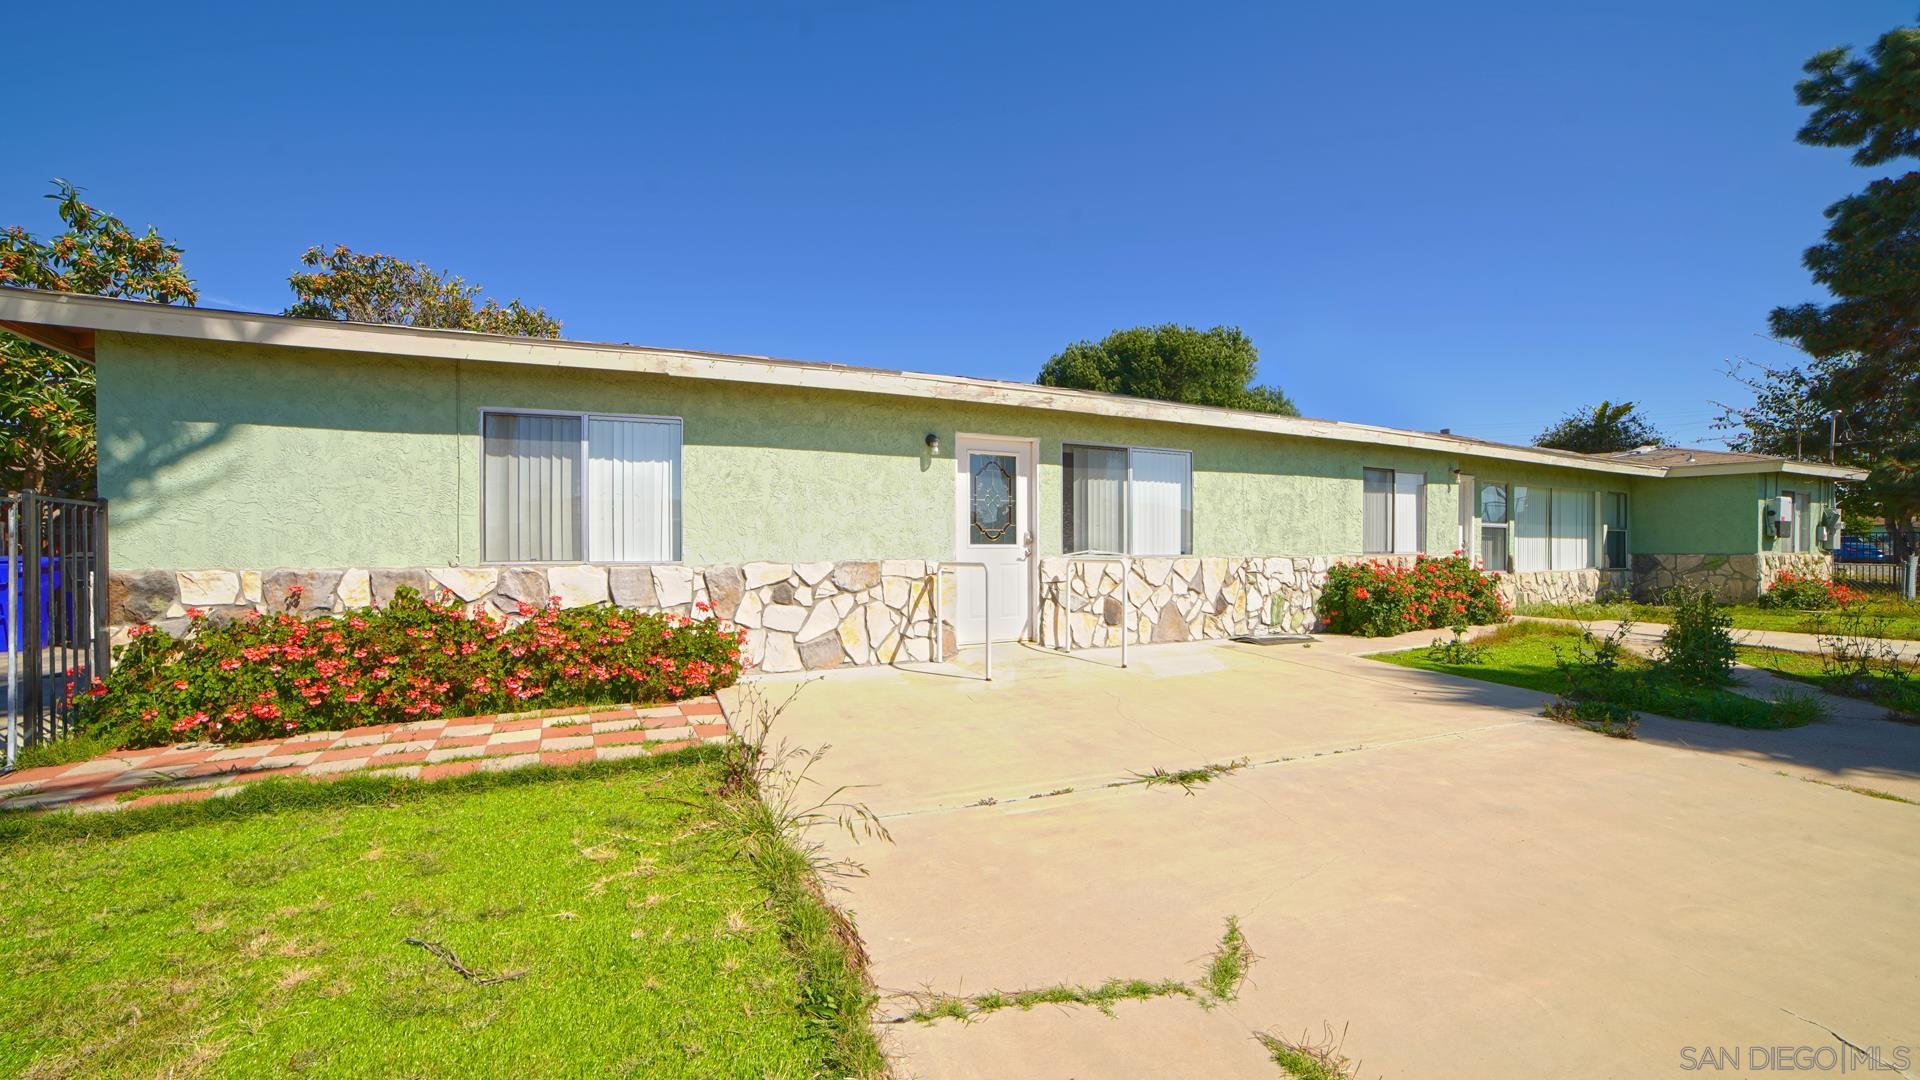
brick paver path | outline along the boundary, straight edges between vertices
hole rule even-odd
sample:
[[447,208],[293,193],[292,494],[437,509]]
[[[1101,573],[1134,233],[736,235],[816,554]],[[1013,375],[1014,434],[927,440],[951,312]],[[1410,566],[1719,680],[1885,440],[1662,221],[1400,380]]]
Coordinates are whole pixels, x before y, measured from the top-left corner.
[[[108,809],[211,797],[236,791],[242,782],[274,776],[326,779],[368,769],[427,780],[485,769],[500,770],[535,764],[570,764],[660,752],[724,738],[727,728],[717,700],[708,697],[657,707],[578,707],[362,727],[338,732],[310,732],[282,739],[228,745],[199,743],[120,751],[88,761],[24,770],[0,777],[0,810],[64,807],[80,810]],[[129,798],[127,791],[157,789]]]

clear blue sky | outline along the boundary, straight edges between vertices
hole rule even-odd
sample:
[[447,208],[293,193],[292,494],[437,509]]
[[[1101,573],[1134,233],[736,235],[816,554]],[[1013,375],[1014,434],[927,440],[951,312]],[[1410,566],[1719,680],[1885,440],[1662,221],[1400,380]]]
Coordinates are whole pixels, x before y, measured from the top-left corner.
[[194,7],[17,5],[6,16],[14,53],[60,58],[14,95],[0,175],[0,223],[53,226],[46,180],[70,177],[100,205],[178,240],[208,305],[277,311],[289,301],[284,280],[307,245],[340,243],[426,261],[551,309],[572,336],[1028,380],[1063,343],[1139,323],[1240,324],[1261,348],[1264,371],[1313,415],[1524,440],[1567,409],[1605,397],[1636,399],[1680,441],[1708,441],[1709,398],[1731,395],[1723,360],[1791,356],[1760,336],[1772,305],[1819,297],[1799,263],[1829,204],[1872,178],[1838,151],[1798,147],[1792,86],[1807,55],[1834,44],[1862,45],[1913,15],[1914,2],[1523,3],[1176,6],[873,3],[464,5],[415,16],[406,5],[244,4],[221,16]]

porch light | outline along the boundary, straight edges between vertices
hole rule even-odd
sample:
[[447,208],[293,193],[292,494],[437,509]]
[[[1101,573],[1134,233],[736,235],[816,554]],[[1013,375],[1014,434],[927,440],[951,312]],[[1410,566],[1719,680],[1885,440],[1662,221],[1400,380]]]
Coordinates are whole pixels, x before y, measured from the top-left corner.
[[924,438],[924,442],[930,454],[938,454],[940,450],[940,441],[937,433],[927,433]]

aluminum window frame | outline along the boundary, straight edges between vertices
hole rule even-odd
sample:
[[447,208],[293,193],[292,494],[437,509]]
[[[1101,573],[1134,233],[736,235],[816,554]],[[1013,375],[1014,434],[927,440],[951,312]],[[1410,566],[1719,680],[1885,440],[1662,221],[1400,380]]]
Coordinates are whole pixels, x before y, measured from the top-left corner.
[[[1363,466],[1361,472],[1362,492],[1362,554],[1396,556],[1429,554],[1427,547],[1429,500],[1427,488],[1431,485],[1426,470],[1380,468],[1373,466]],[[1366,541],[1366,476],[1368,472],[1385,473],[1389,477],[1386,525],[1387,547],[1384,551],[1368,551]],[[1416,515],[1417,519],[1415,547],[1412,552],[1397,552],[1396,501],[1399,495],[1399,477],[1403,475],[1419,475],[1421,480],[1417,498]]]
[[[479,459],[478,486],[479,566],[554,566],[587,565],[631,566],[674,565],[684,561],[684,506],[683,483],[685,436],[685,419],[679,416],[556,409],[484,406],[477,410],[478,453]],[[575,478],[576,532],[581,542],[581,558],[569,560],[517,560],[491,559],[486,548],[486,459],[487,419],[490,415],[572,417],[579,421],[579,455]],[[672,501],[673,525],[672,558],[663,560],[593,560],[587,557],[590,551],[589,518],[589,422],[595,420],[661,422],[675,426],[678,440],[673,466]]]
[[[1125,555],[1136,558],[1169,558],[1192,557],[1195,552],[1194,519],[1197,500],[1194,487],[1193,451],[1180,448],[1061,440],[1062,546],[1064,555],[1105,554]],[[1121,494],[1122,516],[1122,550],[1118,552],[1104,552],[1087,550],[1067,550],[1071,538],[1066,528],[1066,517],[1072,496],[1072,487],[1067,475],[1066,454],[1069,447],[1095,450],[1118,451],[1126,453],[1126,466],[1123,489]],[[1186,459],[1185,505],[1182,523],[1182,552],[1176,555],[1135,555],[1131,550],[1134,537],[1132,494],[1135,450],[1180,455]]]

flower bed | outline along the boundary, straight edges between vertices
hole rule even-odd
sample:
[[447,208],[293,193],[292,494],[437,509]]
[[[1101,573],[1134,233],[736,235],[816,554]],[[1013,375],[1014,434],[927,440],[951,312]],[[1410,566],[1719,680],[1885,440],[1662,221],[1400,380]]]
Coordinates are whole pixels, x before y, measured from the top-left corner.
[[80,728],[131,748],[189,740],[227,742],[362,725],[571,705],[679,700],[730,686],[740,674],[742,631],[720,621],[599,606],[562,610],[555,600],[545,610],[522,604],[518,623],[483,612],[470,612],[447,594],[430,600],[402,587],[389,606],[305,620],[287,613],[215,622],[192,610],[193,626],[182,639],[145,625],[133,628],[109,679],[73,694]]
[[1503,622],[1508,616],[1507,604],[1499,595],[1495,576],[1478,571],[1469,559],[1458,553],[1446,558],[1418,557],[1413,566],[1398,565],[1375,560],[1362,563],[1343,563],[1332,566],[1318,606],[1319,615],[1329,632],[1368,636],[1388,636],[1418,629]]
[[1758,605],[1763,608],[1806,610],[1826,610],[1851,607],[1865,599],[1863,594],[1843,583],[1816,576],[1797,574],[1789,570],[1782,570],[1777,574],[1768,588],[1758,599]]

